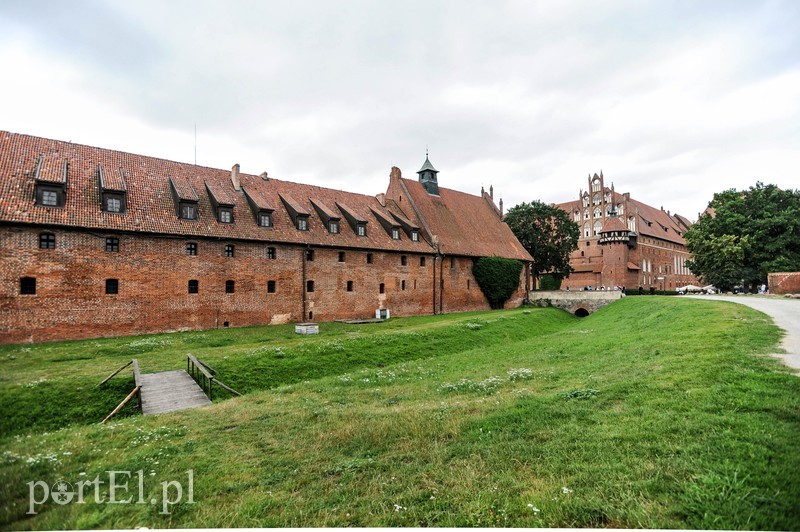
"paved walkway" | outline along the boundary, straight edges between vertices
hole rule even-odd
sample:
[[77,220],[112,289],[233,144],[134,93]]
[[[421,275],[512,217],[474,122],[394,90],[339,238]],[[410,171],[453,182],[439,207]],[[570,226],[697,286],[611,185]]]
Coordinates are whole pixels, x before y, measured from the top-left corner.
[[783,354],[772,355],[780,359],[788,366],[800,372],[800,300],[776,297],[740,296],[708,295],[704,296],[680,296],[703,299],[728,301],[745,305],[760,311],[772,317],[775,323],[786,332],[781,347],[787,352]]

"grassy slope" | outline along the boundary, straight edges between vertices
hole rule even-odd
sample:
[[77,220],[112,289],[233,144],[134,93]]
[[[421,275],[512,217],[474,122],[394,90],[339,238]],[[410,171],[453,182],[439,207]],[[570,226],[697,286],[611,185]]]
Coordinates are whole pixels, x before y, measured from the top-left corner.
[[[19,420],[5,422],[0,487],[5,527],[28,528],[170,526],[508,526],[800,529],[800,450],[800,380],[784,371],[775,360],[752,355],[772,350],[780,335],[764,316],[739,305],[669,298],[627,298],[581,321],[550,309],[394,320],[379,327],[330,326],[319,338],[296,338],[285,328],[265,328],[78,343],[0,349],[4,381],[0,395],[4,411],[19,396],[25,409],[35,408],[29,392],[39,392],[39,403],[48,402],[69,383],[95,383],[143,346],[156,348],[136,354],[147,371],[179,368],[187,349],[217,368],[225,381],[250,392],[245,398],[223,401],[209,408],[153,417],[130,417],[106,426],[73,426],[49,434],[40,432],[47,422],[38,418],[32,428]],[[166,517],[154,505],[45,505],[41,514],[27,520],[27,480],[90,477],[111,469],[148,472],[148,497],[158,495],[161,481],[179,479],[187,469],[194,469],[195,504],[180,504]],[[65,425],[71,419],[59,415],[52,427]]]

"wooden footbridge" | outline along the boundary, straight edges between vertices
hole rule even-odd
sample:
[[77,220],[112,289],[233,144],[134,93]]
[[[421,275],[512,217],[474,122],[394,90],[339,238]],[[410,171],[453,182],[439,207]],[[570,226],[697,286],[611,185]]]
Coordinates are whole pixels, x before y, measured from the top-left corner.
[[138,405],[144,415],[165,413],[208,405],[212,402],[214,384],[237,396],[242,395],[217,379],[215,370],[189,353],[187,357],[187,369],[145,374],[140,372],[137,359],[132,359],[101,382],[98,386],[102,385],[128,366],[133,366],[135,387],[121,403],[104,419],[102,424],[112,417],[134,396],[138,396]]

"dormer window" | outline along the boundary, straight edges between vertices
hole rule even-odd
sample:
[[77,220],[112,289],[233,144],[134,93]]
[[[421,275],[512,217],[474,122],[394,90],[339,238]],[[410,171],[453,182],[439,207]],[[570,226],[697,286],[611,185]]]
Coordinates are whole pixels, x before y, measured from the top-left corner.
[[219,207],[218,209],[219,223],[233,223],[233,209],[230,207]]
[[126,210],[126,195],[127,189],[122,168],[119,168],[118,172],[104,172],[102,166],[98,164],[98,171],[99,183],[101,194],[101,210],[105,212],[114,213],[124,213]]
[[35,190],[36,204],[48,207],[63,207],[65,204],[65,200],[68,171],[67,159],[61,159],[57,156],[48,155],[39,157],[35,171],[35,180],[36,186]]
[[415,230],[411,232],[411,240],[415,242],[418,242],[419,240],[419,232]]
[[264,227],[273,227],[272,216],[272,212],[261,211],[258,218],[259,222],[259,226]]
[[397,227],[393,228],[392,227],[391,233],[392,239],[396,240],[400,240],[400,232],[399,228],[395,228]]
[[196,203],[184,202],[180,202],[180,215],[181,219],[190,220],[196,220],[198,217],[198,212]]
[[330,233],[335,234],[339,233],[339,221],[337,220],[330,220],[328,225],[329,231]]
[[366,236],[366,224],[364,223],[358,223],[356,226],[356,230],[357,236]]
[[297,216],[296,227],[298,230],[303,231],[308,231],[308,216]]

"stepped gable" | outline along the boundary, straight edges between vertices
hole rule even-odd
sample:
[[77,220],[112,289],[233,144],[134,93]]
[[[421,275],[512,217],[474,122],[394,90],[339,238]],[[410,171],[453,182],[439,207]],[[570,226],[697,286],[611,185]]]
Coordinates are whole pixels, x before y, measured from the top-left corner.
[[[439,195],[429,194],[421,182],[399,177],[399,183],[406,192],[407,197],[410,201],[394,203],[393,209],[400,209],[401,213],[426,231],[426,237],[432,241],[434,234],[438,239],[438,247],[443,254],[476,257],[497,256],[531,262],[532,258],[515,236],[507,224],[502,221],[499,211],[487,197],[476,196],[442,187],[438,188]],[[412,203],[411,209],[405,203]]]
[[[203,237],[398,251],[432,253],[432,247],[422,239],[417,243],[406,237],[395,241],[384,231],[372,214],[371,208],[381,209],[381,205],[375,197],[247,174],[239,174],[242,190],[237,191],[231,181],[231,171],[206,167],[66,142],[0,131],[0,222],[60,226],[112,232],[137,232],[183,236],[188,238]],[[357,236],[349,224],[344,224],[339,233],[331,234],[311,204],[312,197],[335,213],[334,205],[346,204],[369,221],[366,236]],[[98,166],[110,175],[123,171],[128,206],[124,214],[101,211],[101,189],[98,177]],[[67,181],[67,193],[63,209],[37,205],[35,201],[36,171],[41,156],[47,163],[47,178],[59,182]],[[297,230],[279,195],[288,196],[310,215],[308,232]],[[252,215],[245,191],[262,208],[273,209],[273,227],[260,227]],[[173,186],[177,189],[179,198],[197,202],[198,216],[196,220],[180,219],[177,214]],[[234,223],[219,223],[208,190],[213,193],[218,202],[230,202],[235,212]],[[67,170],[66,175],[58,172],[65,161]]]

